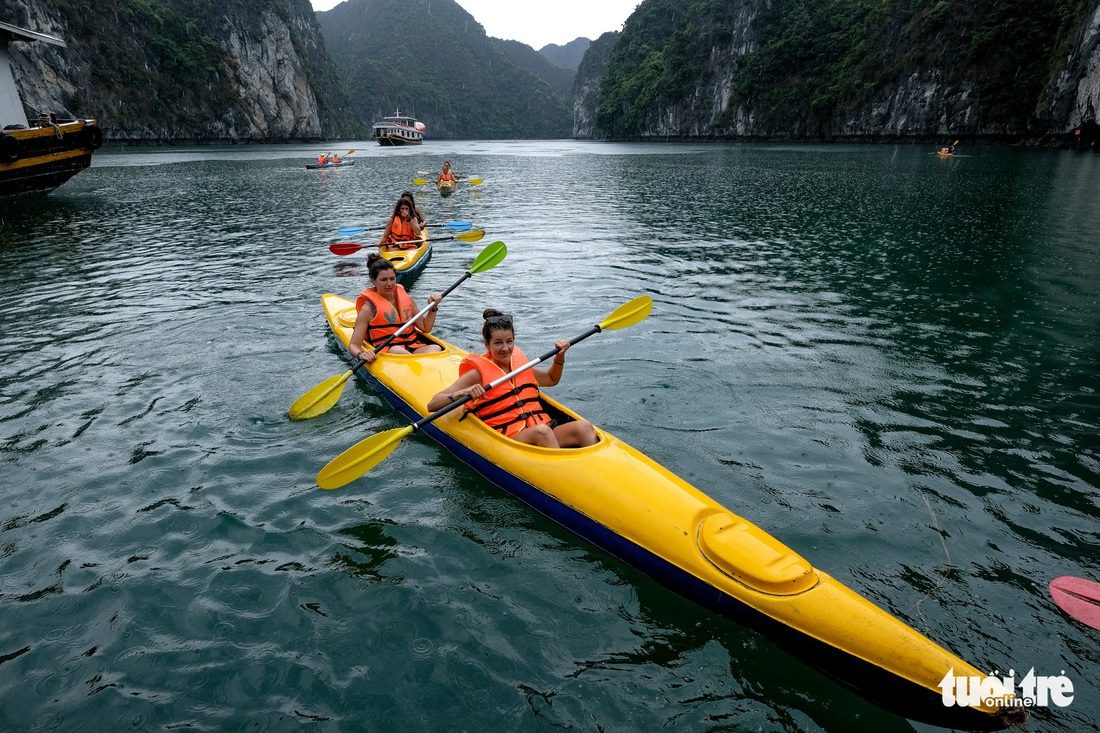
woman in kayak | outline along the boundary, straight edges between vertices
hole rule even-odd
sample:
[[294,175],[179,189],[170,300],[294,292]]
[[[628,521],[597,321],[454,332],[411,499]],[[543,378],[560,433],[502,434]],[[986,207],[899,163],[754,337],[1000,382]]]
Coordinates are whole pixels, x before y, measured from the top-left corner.
[[442,182],[451,182],[457,180],[457,176],[451,170],[449,161],[444,161],[442,169],[435,182],[437,186]]
[[407,190],[402,193],[401,198],[409,201],[413,208],[413,212],[421,229],[425,228],[427,224],[425,215],[421,209],[416,203],[412,192]]
[[[362,291],[356,300],[357,318],[350,338],[349,349],[353,357],[364,359],[369,365],[378,357],[371,345],[377,345],[404,326],[420,310],[401,284],[397,283],[395,269],[390,261],[377,253],[371,253],[367,259],[369,275],[372,286]],[[430,333],[435,321],[437,305],[443,299],[439,293],[433,293],[427,297],[433,307],[382,351],[395,354],[415,354],[442,351],[440,346],[425,339],[421,334]]]
[[482,332],[487,352],[481,355],[468,354],[459,365],[459,379],[434,396],[426,407],[433,412],[467,395],[472,398],[465,409],[506,436],[523,443],[550,448],[568,448],[592,445],[598,441],[595,429],[586,419],[557,424],[544,410],[539,399],[539,387],[555,386],[560,380],[570,342],[562,338],[554,342],[559,351],[548,371],[532,368],[519,373],[508,382],[487,391],[484,386],[530,361],[515,344],[512,316],[488,308],[483,314],[484,321]]
[[379,241],[379,246],[394,246],[401,249],[417,248],[418,244],[404,244],[404,243],[422,239],[422,233],[418,218],[413,215],[415,205],[403,197],[397,201],[392,215]]

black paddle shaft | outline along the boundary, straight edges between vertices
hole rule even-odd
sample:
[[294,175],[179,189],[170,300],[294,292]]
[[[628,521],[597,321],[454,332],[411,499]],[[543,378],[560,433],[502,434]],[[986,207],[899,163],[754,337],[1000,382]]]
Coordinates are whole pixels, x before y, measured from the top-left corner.
[[[467,279],[472,276],[472,272],[468,271],[451,286],[441,294],[441,300],[447,296]],[[373,349],[377,354],[386,347],[400,335],[398,331],[388,337],[380,344]],[[361,359],[352,369],[353,371],[361,367],[366,361]]]
[[[556,347],[541,356],[493,381],[484,387],[488,391],[528,369],[532,368],[538,364],[551,358],[562,350]],[[412,427],[415,431],[456,409],[471,400],[471,396],[467,394],[457,400],[413,423]],[[570,346],[602,331],[598,324],[581,335],[570,340]]]

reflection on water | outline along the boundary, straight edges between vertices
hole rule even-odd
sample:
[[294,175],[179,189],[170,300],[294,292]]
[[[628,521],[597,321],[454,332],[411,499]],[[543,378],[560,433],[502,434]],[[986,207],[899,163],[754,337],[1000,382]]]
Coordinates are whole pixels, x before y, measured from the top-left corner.
[[[401,190],[412,188],[432,223],[463,219],[489,231],[482,243],[439,242],[412,296],[445,290],[489,241],[506,241],[508,260],[449,294],[436,329],[467,349],[480,346],[478,312],[491,305],[517,314],[517,339],[528,350],[583,330],[630,298],[648,292],[657,304],[645,323],[579,344],[554,395],[786,542],[820,567],[982,668],[1068,672],[1078,693],[1071,708],[1033,712],[1035,730],[1082,731],[1100,714],[1100,660],[1085,628],[1058,611],[1045,591],[1052,576],[1098,577],[1098,258],[1098,158],[1052,151],[977,148],[948,161],[911,147],[434,142],[406,152],[357,145],[355,167],[307,172],[313,148],[289,146],[100,151],[91,168],[46,199],[0,210],[0,449],[7,507],[0,513],[0,692],[3,729],[255,728],[303,720],[353,728],[366,716],[381,729],[599,727],[827,731],[913,728],[776,649],[761,636],[699,609],[530,511],[424,438],[411,438],[365,478],[335,493],[314,486],[317,469],[366,435],[406,424],[370,388],[349,383],[337,407],[311,422],[289,422],[286,407],[309,388],[344,370],[318,305],[324,291],[353,295],[366,285],[363,255],[339,259],[327,250],[341,226],[379,226]],[[486,183],[445,198],[410,181],[445,158]]]

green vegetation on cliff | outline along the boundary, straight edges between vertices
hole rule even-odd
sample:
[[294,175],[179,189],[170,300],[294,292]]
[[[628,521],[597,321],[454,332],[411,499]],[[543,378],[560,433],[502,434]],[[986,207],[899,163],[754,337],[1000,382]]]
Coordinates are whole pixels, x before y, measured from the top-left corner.
[[[321,135],[352,137],[362,132],[348,113],[331,59],[327,56],[308,0],[269,0],[260,4],[252,0],[99,0],[93,3],[70,0],[50,0],[64,24],[60,32],[68,43],[66,54],[77,92],[65,105],[75,113],[98,118],[111,138],[156,141],[217,139],[228,130],[247,140],[274,140],[292,137],[285,124],[278,133],[266,128],[274,114],[244,82],[275,68],[280,58],[293,58],[316,102]],[[294,94],[282,89],[271,91],[271,97]],[[303,99],[302,115],[314,111]],[[289,33],[289,43],[278,43]]]
[[[115,126],[127,128],[143,126],[154,120],[173,120],[180,127],[201,124],[211,109],[227,109],[233,100],[233,88],[219,70],[223,54],[216,38],[196,20],[214,8],[196,7],[198,3],[171,3],[160,0],[101,0],[92,4],[75,0],[55,0],[66,22],[68,35],[90,60],[91,82],[97,97],[118,100],[109,121]],[[95,116],[95,110],[87,110],[88,116]]]
[[753,50],[736,61],[730,109],[742,105],[752,109],[762,126],[798,127],[813,135],[827,136],[853,111],[915,73],[938,72],[944,84],[976,88],[984,120],[1001,125],[1008,133],[1038,132],[1045,126],[1035,113],[1047,84],[1064,58],[1070,38],[1083,21],[1087,0],[774,0],[770,3],[737,3],[690,0],[646,0],[628,22],[613,53],[597,113],[597,128],[612,137],[641,136],[666,107],[690,104],[687,95],[703,88],[716,64],[730,64],[736,31],[735,15],[755,6],[757,13],[749,36]]

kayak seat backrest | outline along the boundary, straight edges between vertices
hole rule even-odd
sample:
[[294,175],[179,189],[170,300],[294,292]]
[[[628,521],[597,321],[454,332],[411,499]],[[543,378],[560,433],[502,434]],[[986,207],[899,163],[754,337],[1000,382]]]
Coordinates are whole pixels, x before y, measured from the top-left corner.
[[804,592],[816,586],[818,576],[809,562],[769,535],[753,525],[723,512],[719,512],[709,516],[699,524],[697,531],[697,544],[704,557],[720,571],[752,589],[772,595],[790,595]]

